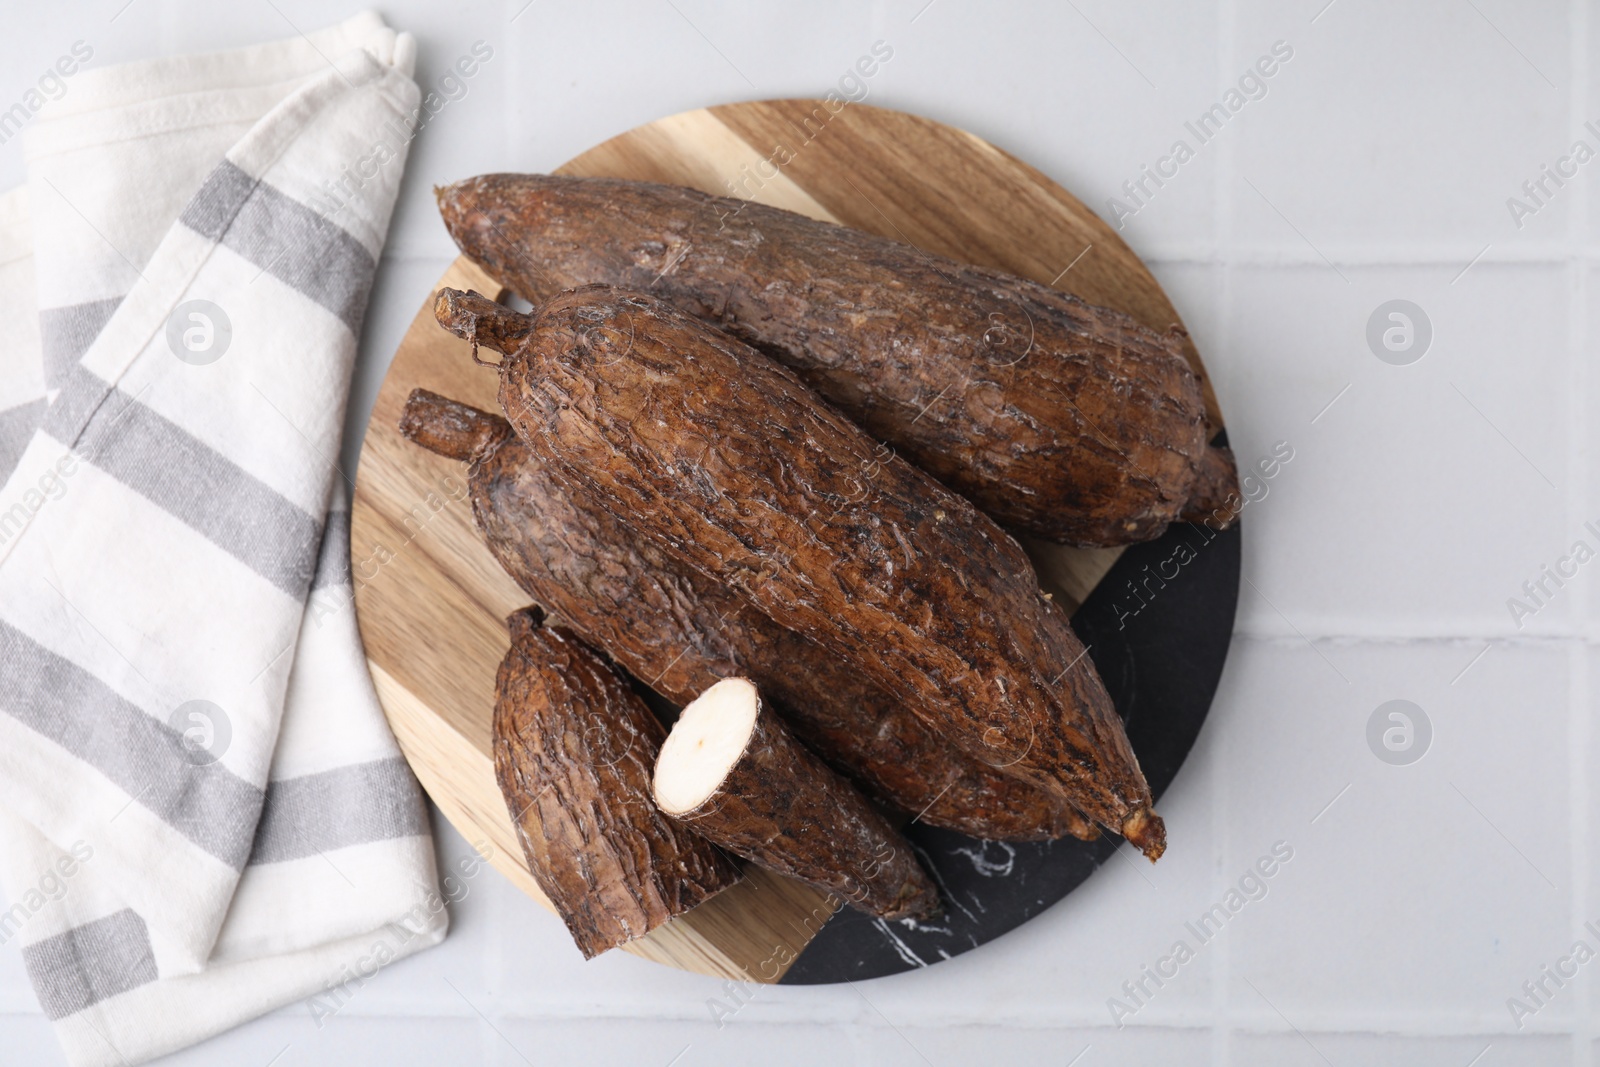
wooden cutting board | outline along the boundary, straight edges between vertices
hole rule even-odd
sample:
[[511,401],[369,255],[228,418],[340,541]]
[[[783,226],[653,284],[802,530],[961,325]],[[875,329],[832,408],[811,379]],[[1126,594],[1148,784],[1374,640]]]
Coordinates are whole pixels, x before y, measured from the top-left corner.
[[[1011,271],[1125,312],[1162,331],[1181,321],[1152,275],[1109,227],[1070,194],[1027,165],[970,133],[904,113],[851,104],[834,113],[820,100],[786,100],[736,104],[676,114],[608,140],[559,168],[559,173],[670,182],[750,199],[889,236],[964,261]],[[468,346],[434,324],[431,292],[417,294],[422,306],[397,351],[374,408],[361,455],[352,515],[352,551],[359,625],[381,702],[409,763],[447,818],[497,869],[549,908],[526,866],[492,772],[491,727],[495,671],[509,644],[503,619],[529,601],[496,564],[478,535],[465,494],[464,466],[410,445],[396,426],[407,395],[417,386],[495,411],[497,375],[471,360]],[[686,970],[745,981],[777,981],[839,903],[806,886],[753,869],[742,883],[624,950]],[[1072,606],[1081,603],[1118,557],[1118,550],[1077,550],[1029,544],[1045,584]],[[502,296],[499,284],[462,257],[437,284]],[[1213,431],[1222,428],[1210,384],[1204,386]],[[1191,344],[1187,355],[1205,382],[1204,370]]]

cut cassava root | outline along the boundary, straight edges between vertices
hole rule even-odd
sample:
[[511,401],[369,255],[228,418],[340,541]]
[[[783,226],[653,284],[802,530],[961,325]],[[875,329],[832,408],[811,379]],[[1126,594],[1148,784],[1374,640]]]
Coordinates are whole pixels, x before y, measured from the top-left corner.
[[648,291],[679,309],[716,324],[783,362],[860,425],[1011,528],[1053,540],[1086,545],[1117,545],[1153,539],[1182,514],[1220,522],[1220,512],[1193,500],[1203,465],[1238,489],[1230,454],[1207,448],[1200,382],[1182,356],[1178,333],[1149,330],[1123,313],[1096,307],[1037,282],[932,255],[904,243],[750,202],[717,197],[684,187],[608,178],[494,173],[435,190],[442,216],[463,253],[536,305],[562,288],[597,282]]
[[[557,296],[540,308],[530,333],[501,363],[500,403],[531,452],[592,492],[598,502],[679,561],[732,588],[771,618],[813,640],[875,680],[932,729],[979,760],[1040,785],[1156,858],[1165,846],[1164,828],[1109,697],[1060,607],[1044,597],[1022,548],[972,505],[885,449],[818,398],[790,372],[744,344],[644,294],[588,285]],[[460,336],[480,336],[479,317],[516,315],[473,295],[443,289],[434,304],[437,320]]]
[[531,871],[587,959],[640,936],[739,881],[740,871],[712,845],[662,815],[650,798],[653,763],[667,731],[618,675],[573,635],[558,628],[544,628],[537,608],[510,617],[512,645],[497,674],[493,742],[496,775]]
[[1030,840],[1096,836],[1094,826],[1049,792],[983,765],[947,743],[847,663],[744,603],[740,597],[644,541],[579,487],[530,454],[505,419],[420,389],[412,392],[399,423],[405,436],[432,451],[469,464],[468,484],[475,517],[487,544],[502,566],[532,599],[669,700],[685,705],[723,676],[747,675],[762,689],[799,739],[882,801],[932,825],[987,839]]
[[941,910],[937,890],[906,842],[862,796],[789,736],[771,712],[764,709],[756,687],[746,679],[732,678],[718,682],[685,708],[662,747],[654,772],[654,797],[661,810],[717,844],[777,872],[840,894],[862,911],[886,919],[928,919]]

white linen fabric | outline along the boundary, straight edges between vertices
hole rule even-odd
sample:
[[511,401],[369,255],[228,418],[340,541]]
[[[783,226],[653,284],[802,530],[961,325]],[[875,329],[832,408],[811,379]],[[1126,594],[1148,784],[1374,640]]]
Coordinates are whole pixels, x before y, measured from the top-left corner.
[[293,1000],[338,987],[443,938],[447,925],[422,796],[380,712],[355,627],[344,485],[335,463],[357,337],[418,112],[414,42],[368,13],[316,34],[244,50],[83,71],[27,132],[28,187],[0,198],[0,663],[0,879],[13,906],[0,914],[0,942],[17,938],[38,998],[75,1065],[135,1063],[184,1046]]

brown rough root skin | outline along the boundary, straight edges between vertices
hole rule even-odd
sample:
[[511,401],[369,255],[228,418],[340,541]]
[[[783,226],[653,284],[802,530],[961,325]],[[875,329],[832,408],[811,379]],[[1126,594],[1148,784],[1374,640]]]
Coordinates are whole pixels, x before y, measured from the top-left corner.
[[616,673],[573,635],[558,628],[541,628],[537,610],[511,616],[512,646],[499,669],[493,735],[496,774],[530,868],[586,958],[640,937],[740,880],[741,873],[719,850],[665,817],[652,802],[650,776],[666,730]]
[[442,216],[462,252],[535,305],[565,288],[596,282],[646,291],[776,357],[861,426],[1009,527],[1052,540],[1084,545],[1115,545],[1154,539],[1185,509],[1202,464],[1233,466],[1207,449],[1200,384],[1181,354],[1180,333],[1152,331],[1132,319],[1029,280],[932,255],[906,244],[766,206],[669,185],[604,178],[492,174],[435,190]]
[[596,504],[591,496],[533,456],[503,418],[420,389],[411,394],[400,424],[406,437],[436,452],[470,463],[468,481],[476,521],[496,559],[527,594],[581,637],[669,699],[683,706],[722,677],[750,677],[802,742],[876,798],[927,823],[983,839],[1048,840],[1070,835],[1093,839],[1096,827],[1050,793],[979,763],[944,741],[847,663],[746,604],[739,596],[674,560]]
[[[1150,793],[1107,694],[1060,606],[1044,598],[1023,549],[976,508],[881,446],[811,392],[789,371],[734,339],[646,295],[594,285],[562,294],[544,305],[526,342],[501,364],[500,402],[529,451],[593,493],[598,502],[679,561],[734,590],[758,609],[860,669],[940,735],[979,760],[1059,793],[1061,799],[1107,828],[1119,831],[1129,815],[1151,807]],[[1151,810],[1130,839],[1148,854],[1159,854],[1165,836],[1161,820]],[[462,335],[474,325],[446,317],[441,323]]]
[[1227,529],[1236,520],[1241,502],[1237,472],[1231,448],[1211,447],[1199,466],[1196,482],[1190,498],[1179,517],[1182,521],[1201,523],[1213,529]]
[[749,743],[712,795],[691,811],[669,815],[720,846],[775,871],[841,895],[861,911],[886,919],[929,919],[942,910],[937,889],[916,858],[909,843],[851,785],[788,735],[774,713],[760,706]]

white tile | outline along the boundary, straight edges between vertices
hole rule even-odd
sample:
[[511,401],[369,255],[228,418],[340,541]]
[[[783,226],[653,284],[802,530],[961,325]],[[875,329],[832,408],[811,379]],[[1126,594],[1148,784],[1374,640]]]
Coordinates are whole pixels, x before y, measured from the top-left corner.
[[161,1067],[202,1067],[219,1063],[303,1065],[307,1067],[347,1067],[351,1064],[379,1063],[396,1067],[432,1067],[439,1064],[484,1062],[487,1031],[477,1019],[407,1018],[359,1018],[340,1014],[319,1028],[306,1019],[271,1015],[154,1062]]
[[492,981],[495,1011],[511,1013],[557,1012],[575,1014],[630,1013],[709,1018],[702,1000],[716,995],[717,983],[703,976],[691,975],[615,950],[585,962],[560,919],[507,885],[506,892],[495,895],[495,922],[498,932]]
[[[515,53],[506,20],[508,16],[502,5],[436,5],[411,9],[394,23],[417,37],[418,53],[415,76],[428,114],[409,146],[406,172],[391,224],[391,252],[406,256],[454,257],[455,248],[438,215],[432,188],[483,173],[508,169],[507,89],[513,65],[526,60]],[[526,13],[524,21],[534,21],[541,9],[535,8]]]
[[1227,328],[1229,317],[1221,307],[1225,272],[1220,264],[1190,260],[1151,260],[1146,263],[1184,323],[1200,355],[1232,440],[1237,440],[1232,425],[1238,389],[1233,380],[1235,375],[1248,375],[1248,368],[1229,356],[1230,345],[1223,332]]
[[1153,866],[1125,846],[1088,880],[1060,902],[1017,929],[977,949],[925,969],[863,983],[859,987],[875,1007],[898,1025],[1065,1022],[1094,1028],[1117,1021],[1113,997],[1136,1009],[1131,1018],[1142,1024],[1187,1024],[1210,1013],[1215,957],[1203,951],[1184,963],[1165,965],[1177,973],[1158,988],[1147,978],[1143,1003],[1131,1004],[1123,984],[1140,981],[1144,967],[1158,967],[1184,933],[1183,924],[1195,901],[1209,897],[1214,865],[1214,735],[1210,730],[1202,736],[1173,785],[1158,804],[1168,828],[1168,852]]
[[[104,0],[72,10],[40,6],[20,6],[8,12],[7,31],[0,40],[0,110],[6,112],[22,101],[29,90],[39,91],[40,80],[61,57],[69,55],[73,44],[80,41],[94,52],[85,67],[91,69],[163,53],[161,25],[149,4],[143,20],[126,16],[113,23],[108,19],[126,0]],[[24,183],[27,174],[22,152],[23,136],[8,136],[0,146],[0,191]],[[72,94],[72,80],[68,78],[62,98]]]
[[[1213,237],[1215,160],[1202,153],[1157,186],[1143,174],[1169,153],[1193,101],[1207,93],[1214,78],[1208,48],[1195,46],[1216,40],[1215,14],[1206,4],[1155,10],[1100,3],[1037,9],[998,17],[996,11],[954,5],[929,11],[920,22],[956,23],[956,33],[907,51],[905,92],[892,104],[924,111],[923,99],[937,102],[931,115],[977,132],[1045,171],[1119,230],[1121,237],[1142,255],[1159,255],[1163,249],[1208,241]],[[1123,186],[1143,179],[1138,201]],[[1008,107],[994,106],[1002,94],[1014,102]],[[1017,77],[1022,69],[1030,69],[1026,87]],[[1109,203],[1114,196],[1126,206],[1120,211]]]
[[[775,16],[770,9],[714,5],[701,0],[672,7],[605,6],[599,9],[538,9],[508,31],[512,138],[497,167],[550,168],[619,132],[677,111],[735,100],[825,95],[879,39],[895,53],[866,84],[865,103],[909,109],[970,130],[1033,163],[1099,211],[1106,197],[1169,147],[1189,98],[1211,78],[1203,43],[1216,37],[1210,10],[1196,5],[1155,14],[1102,3],[1011,12],[940,3],[920,12],[925,0],[908,0],[876,8],[833,1]],[[1173,184],[1125,235],[1142,250],[1155,243],[1210,237],[1210,177],[1198,171]],[[568,42],[587,39],[589,25],[626,19],[637,32],[612,38],[605,48],[573,48]],[[671,52],[672,63],[659,62],[662,48]],[[1154,89],[1134,67],[1145,69]]]
[[[1557,646],[1496,646],[1452,687],[1450,681],[1475,650],[1452,643],[1387,645],[1327,644],[1314,651],[1302,645],[1236,640],[1223,686],[1207,728],[1221,731],[1228,843],[1220,877],[1233,882],[1280,840],[1295,853],[1271,878],[1267,898],[1247,905],[1226,924],[1232,1010],[1267,1012],[1263,1000],[1302,1026],[1334,1027],[1352,1018],[1383,1021],[1386,1028],[1414,1015],[1487,1025],[1508,1024],[1505,1002],[1527,977],[1569,945],[1572,881],[1569,832],[1568,653]],[[1431,741],[1419,761],[1401,767],[1381,761],[1368,746],[1367,727],[1378,707],[1395,698],[1412,701],[1431,725]],[[1551,1003],[1546,1020],[1571,1020],[1574,997]],[[1317,652],[1332,658],[1352,682],[1341,682]]]
[[1237,1067],[1327,1067],[1329,1061],[1343,1067],[1390,1067],[1398,1063],[1413,1067],[1501,1067],[1564,1067],[1574,1062],[1571,1037],[1409,1037],[1396,1035],[1313,1033],[1303,1035],[1237,1033],[1231,1036],[1229,1062]]
[[1204,1030],[1158,1029],[1131,1025],[1122,1029],[1072,1029],[984,1026],[962,1027],[872,1027],[862,1031],[863,1063],[876,1067],[927,1067],[964,1067],[974,1064],[1017,1064],[1083,1067],[1140,1067],[1157,1063],[1172,1067],[1199,1067],[1213,1063],[1211,1032]]
[[[530,10],[505,30],[509,73],[507,113],[511,135],[496,160],[501,169],[548,169],[627,129],[677,112],[728,101],[822,92],[883,33],[874,32],[867,10],[836,5],[779,18],[751,7],[714,8],[704,2],[641,6],[614,1],[581,9],[554,5]],[[631,28],[600,45],[593,35],[595,27],[625,23]],[[792,46],[821,39],[827,44],[810,50]]]
[[[288,0],[277,4],[278,10],[263,4],[260,9],[232,11],[222,8],[173,4],[147,4],[141,1],[119,14],[115,26],[147,24],[159,29],[165,55],[185,55],[240,48],[296,37],[299,32],[310,33],[338,23],[344,16],[310,0]],[[127,0],[117,0],[107,13],[107,18]]]
[[[1422,275],[1393,268],[1346,269],[1348,284],[1326,267],[1235,267],[1228,273],[1230,316],[1223,345],[1206,356],[1224,384],[1231,441],[1242,466],[1287,441],[1295,456],[1269,485],[1270,495],[1244,510],[1244,573],[1256,587],[1242,587],[1239,624],[1272,633],[1519,633],[1505,603],[1580,531],[1568,518],[1568,294],[1565,268],[1484,263],[1451,284],[1448,270]],[[1415,302],[1432,323],[1432,344],[1419,362],[1397,367],[1379,360],[1367,346],[1367,322],[1382,304],[1397,297]],[[1557,631],[1568,619],[1568,601],[1559,599],[1525,626],[1528,633]]]
[[66,1063],[65,1056],[48,1021],[40,1014],[0,1014],[0,1048],[4,1049],[7,1063],[25,1064],[29,1067],[55,1067]]
[[[1592,868],[1595,856],[1600,855],[1600,791],[1594,782],[1594,768],[1600,767],[1600,730],[1595,729],[1596,711],[1600,701],[1600,648],[1588,646],[1575,655],[1583,661],[1586,674],[1583,713],[1574,728],[1588,733],[1584,745],[1575,762],[1574,818],[1578,821],[1581,841]],[[1547,965],[1554,971],[1570,971],[1574,965],[1559,959],[1575,948],[1578,940],[1585,942],[1591,952],[1600,952],[1600,921],[1600,885],[1596,885],[1591,874],[1587,893],[1566,944],[1558,944],[1537,963],[1540,968]],[[1586,981],[1588,996],[1584,1007],[1592,1020],[1600,1010],[1600,969],[1580,982],[1580,989]],[[1583,961],[1580,968],[1586,973],[1594,969],[1595,960]],[[1556,999],[1572,995],[1573,989],[1557,992]],[[1538,980],[1531,966],[1525,980]],[[1535,1004],[1542,1016],[1544,1007]],[[1587,928],[1592,922],[1594,931]]]
[[757,1062],[775,1067],[812,1067],[818,1063],[846,1067],[859,1061],[850,1027],[822,1025],[779,1026],[736,1020],[719,1030],[709,1023],[661,1021],[615,1018],[585,1022],[510,1019],[497,1022],[496,1063],[502,1067],[521,1067],[525,1064],[581,1063],[595,1067],[636,1067],[641,1064],[671,1064],[675,1067],[694,1067]]
[[[1188,329],[1219,395],[1224,383],[1217,381],[1211,354],[1221,346],[1217,332],[1223,321],[1217,305],[1219,268],[1209,263],[1153,260],[1146,264]],[[1226,421],[1227,409],[1224,405],[1224,417]]]
[[[1141,168],[1156,165],[1183,133],[1183,121],[1214,84],[1214,66],[1209,47],[1218,35],[1214,10],[1208,5],[1188,5],[1157,10],[1098,2],[1014,10],[938,4],[908,29],[884,103],[920,112],[982,135],[1056,179],[1114,226],[1135,250],[1145,255],[1212,239],[1215,159],[1204,151],[1157,187]],[[1115,196],[1136,213],[1122,218],[1109,202]],[[1138,201],[1122,187],[1144,180]]]
[[[1600,467],[1591,456],[1600,440],[1600,434],[1593,426],[1592,412],[1600,393],[1600,375],[1595,372],[1592,353],[1600,333],[1600,267],[1592,263],[1573,269],[1578,292],[1575,297],[1581,339],[1574,362],[1584,381],[1584,389],[1571,392],[1579,449],[1586,456],[1587,482],[1578,514],[1579,526],[1592,522],[1596,530],[1600,530]],[[1570,594],[1573,613],[1591,626],[1600,616],[1600,573],[1593,573],[1586,563],[1558,596]],[[1581,538],[1591,549],[1600,550],[1600,539],[1583,528],[1575,530],[1561,551],[1569,554]],[[1554,553],[1542,563],[1571,570],[1573,565],[1562,561]]]
[[1567,4],[1536,8],[1506,2],[1461,4],[1438,0],[1399,5],[1372,0],[1342,0],[1309,22],[1326,0],[1287,6],[1260,0],[1241,3],[1236,17],[1235,55],[1251,57],[1277,39],[1287,40],[1296,53],[1275,78],[1274,94],[1240,132],[1233,188],[1234,237],[1244,244],[1303,250],[1306,241],[1330,251],[1421,242],[1470,248],[1560,238],[1572,197],[1566,195],[1518,231],[1504,202],[1570,142],[1566,128],[1568,69]]
[[[1587,39],[1580,43],[1589,59],[1588,96],[1583,102],[1578,117],[1584,125],[1591,120],[1600,128],[1600,80],[1594,76],[1594,57],[1596,53],[1596,43],[1600,41],[1600,20],[1595,19],[1591,11],[1587,20]],[[1589,195],[1586,226],[1580,234],[1591,249],[1600,247],[1600,213],[1595,210],[1592,191]],[[1596,159],[1592,159],[1583,166],[1578,182],[1590,190],[1594,188],[1595,177],[1592,173]],[[1578,133],[1591,149],[1600,150],[1600,137],[1586,127]]]

